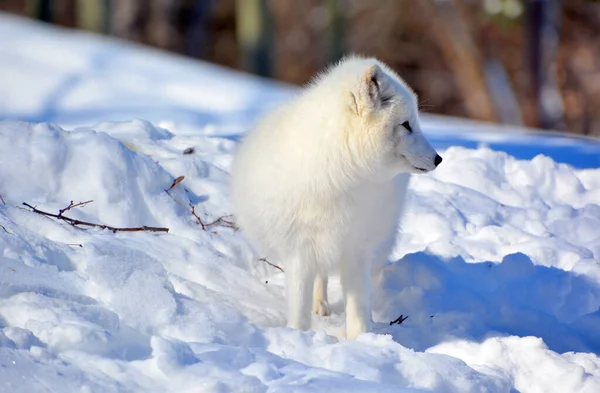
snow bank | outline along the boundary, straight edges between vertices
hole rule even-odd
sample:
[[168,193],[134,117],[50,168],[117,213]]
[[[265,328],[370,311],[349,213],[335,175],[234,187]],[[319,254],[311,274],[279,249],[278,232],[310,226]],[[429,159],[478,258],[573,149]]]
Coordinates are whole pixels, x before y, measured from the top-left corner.
[[124,120],[140,117],[154,121],[171,120],[193,125],[214,124],[228,126],[244,124],[295,90],[288,86],[207,63],[176,55],[142,45],[66,28],[61,28],[0,12],[0,118],[53,122],[73,126],[96,123],[105,119]]
[[[351,341],[333,339],[343,324],[340,284],[335,278],[331,285],[334,316],[314,319],[318,332],[299,332],[286,329],[283,274],[259,260],[241,235],[226,227],[214,226],[205,232],[186,208],[190,205],[207,222],[229,213],[228,172],[235,141],[197,134],[165,125],[169,130],[138,120],[67,131],[47,123],[0,122],[0,193],[8,204],[0,204],[0,389],[9,392],[281,392],[341,391],[346,392],[511,392],[600,392],[600,231],[600,170],[577,170],[542,156],[526,162],[486,149],[451,148],[443,152],[445,164],[432,174],[414,177],[404,231],[390,263],[374,276],[374,306],[375,332]],[[63,213],[69,217],[116,226],[168,226],[169,233],[115,233],[97,228],[81,229],[20,208],[23,201],[55,214],[71,202],[94,201]],[[388,324],[401,314],[409,316],[400,326]],[[186,179],[167,194],[175,178],[184,175]]]
[[477,370],[497,369],[504,373],[509,372],[515,389],[521,392],[575,392],[590,393],[600,391],[600,370],[598,366],[600,358],[593,354],[584,354],[571,352],[560,355],[548,349],[541,339],[533,337],[518,337],[491,338],[479,343],[468,342],[463,340],[452,342],[443,343],[431,348],[426,352],[444,354],[458,357]]

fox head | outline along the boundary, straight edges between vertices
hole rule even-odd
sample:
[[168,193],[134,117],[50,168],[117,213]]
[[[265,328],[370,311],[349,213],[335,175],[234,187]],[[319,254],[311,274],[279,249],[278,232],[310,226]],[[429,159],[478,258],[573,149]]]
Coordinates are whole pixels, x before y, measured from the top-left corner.
[[376,153],[382,166],[393,174],[398,173],[425,173],[433,170],[441,163],[442,159],[423,135],[420,126],[418,109],[417,96],[406,83],[384,64],[374,59],[368,59],[361,63],[362,69],[349,94],[348,104],[358,125],[352,132],[360,134],[354,136],[364,140],[360,143],[371,147],[371,151]]

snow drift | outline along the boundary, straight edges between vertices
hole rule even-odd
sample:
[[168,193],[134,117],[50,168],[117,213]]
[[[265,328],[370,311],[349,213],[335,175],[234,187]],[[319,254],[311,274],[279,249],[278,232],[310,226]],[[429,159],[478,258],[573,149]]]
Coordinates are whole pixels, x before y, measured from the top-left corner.
[[[285,328],[283,274],[257,258],[239,232],[217,224],[205,231],[185,207],[193,206],[197,215],[207,222],[229,213],[228,172],[235,146],[233,140],[163,128],[138,120],[67,131],[48,123],[0,122],[0,193],[6,202],[0,209],[0,392],[217,392],[408,391],[461,392],[600,392],[600,180],[599,169],[577,170],[542,156],[526,162],[488,149],[450,148],[443,152],[444,164],[435,172],[412,179],[408,211],[402,234],[389,264],[373,279],[375,332],[353,341],[336,341],[343,320],[339,282],[331,284],[333,316],[314,319],[319,331],[304,333]],[[117,233],[96,228],[82,229],[20,208],[23,201],[54,214],[71,202],[94,201],[64,213],[70,217],[115,226],[168,226],[169,233]],[[175,178],[184,175],[186,179],[167,194]],[[401,314],[409,317],[400,325],[389,323]]]

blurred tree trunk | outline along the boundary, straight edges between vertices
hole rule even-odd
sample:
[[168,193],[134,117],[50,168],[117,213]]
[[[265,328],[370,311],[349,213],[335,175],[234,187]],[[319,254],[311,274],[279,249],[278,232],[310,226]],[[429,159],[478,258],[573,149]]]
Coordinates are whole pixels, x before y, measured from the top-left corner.
[[178,50],[175,31],[170,22],[173,18],[176,9],[181,6],[181,0],[146,0],[148,3],[148,14],[146,30],[148,43],[159,48],[174,51]]
[[496,58],[492,57],[485,60],[484,67],[485,78],[493,101],[497,110],[499,121],[506,124],[523,125],[523,121],[520,108],[508,74],[503,64]]
[[178,20],[180,20],[184,27],[184,35],[182,45],[182,52],[190,56],[198,58],[203,58],[207,56],[208,34],[208,23],[213,5],[213,1],[205,0],[188,0],[185,7],[181,10]]
[[242,53],[242,60],[243,68],[263,76],[272,76],[272,17],[266,0],[237,0],[236,7],[237,32],[238,40]]
[[77,0],[55,0],[53,4],[54,22],[60,25],[68,27],[76,27],[77,23],[77,13],[76,8],[77,4]]
[[35,14],[38,19],[45,22],[53,22],[52,8],[52,4],[51,0],[35,0],[34,3]]
[[428,15],[426,34],[430,34],[432,39],[439,48],[455,78],[469,116],[475,119],[487,121],[497,121],[498,117],[486,84],[483,69],[483,63],[477,47],[471,37],[466,21],[460,11],[455,0],[447,0],[439,3],[434,0],[420,0],[411,3],[421,8],[422,15]]
[[559,130],[565,130],[563,103],[557,80],[557,57],[559,38],[558,34],[559,26],[559,19],[561,4],[561,0],[528,0],[527,9],[529,36],[530,71],[534,96],[535,96],[539,126],[543,128]]
[[343,0],[327,0],[328,14],[330,23],[329,27],[330,33],[330,41],[328,51],[328,62],[331,63],[335,62],[342,58],[345,53],[345,28],[344,7],[339,3]]
[[323,67],[328,60],[325,50],[329,40],[327,3],[322,0],[284,1],[274,1],[270,1],[274,24],[274,75],[278,78],[291,83],[304,83]]
[[0,0],[0,11],[30,16],[32,13],[30,8],[31,4],[28,4],[32,1],[25,0]]
[[146,29],[149,11],[148,0],[118,0],[113,3],[111,15],[111,27],[112,33],[118,37],[138,42],[147,43]]
[[110,0],[78,0],[76,6],[76,23],[78,27],[90,31],[108,33],[110,30],[107,24],[110,17]]
[[[489,19],[484,21],[480,29],[480,38],[479,43],[484,61],[484,73],[489,92],[493,100],[500,122],[507,124],[520,125],[524,125],[523,118],[521,110],[515,89],[508,71],[502,60],[502,52],[503,46],[496,43],[502,42],[502,33],[498,23],[499,22]],[[511,23],[510,29],[518,28],[517,23]],[[473,14],[471,14],[471,25],[475,25],[477,21],[473,21]]]
[[[147,23],[147,31],[149,43],[160,48],[180,53],[186,53],[186,43],[190,27],[193,23],[196,17],[195,12],[195,6],[198,0],[152,0],[150,3],[149,17]],[[210,3],[208,0],[201,0],[201,2]]]

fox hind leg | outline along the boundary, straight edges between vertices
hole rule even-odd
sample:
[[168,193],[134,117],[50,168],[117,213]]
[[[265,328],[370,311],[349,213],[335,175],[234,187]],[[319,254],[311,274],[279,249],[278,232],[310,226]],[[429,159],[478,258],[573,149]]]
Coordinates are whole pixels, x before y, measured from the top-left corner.
[[330,305],[329,307],[327,292],[328,278],[326,275],[318,274],[315,278],[314,282],[313,297],[313,312],[320,316],[327,316],[331,315]]

